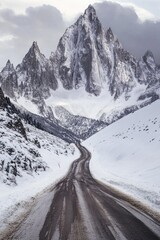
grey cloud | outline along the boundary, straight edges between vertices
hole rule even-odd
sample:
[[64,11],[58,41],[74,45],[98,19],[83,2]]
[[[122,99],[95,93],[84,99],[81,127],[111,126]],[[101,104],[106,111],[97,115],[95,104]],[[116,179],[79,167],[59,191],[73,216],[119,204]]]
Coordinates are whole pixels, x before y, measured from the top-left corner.
[[[21,62],[22,59],[31,45],[33,41],[37,41],[42,52],[47,56],[49,56],[51,51],[55,49],[59,40],[69,23],[64,22],[61,12],[54,7],[48,5],[44,5],[39,7],[29,7],[26,11],[25,15],[20,14],[18,15],[13,11],[9,9],[0,10],[0,39],[5,35],[12,35],[14,36],[13,40],[2,42],[0,40],[0,68],[4,67],[5,63],[9,59],[14,62],[15,65]],[[94,5],[98,16],[102,23],[105,29],[111,27],[113,31],[117,36],[125,48],[131,52],[135,56],[139,58],[149,49],[154,53],[156,59],[160,64],[160,50],[159,46],[160,42],[160,22],[147,21],[142,23],[133,9],[128,7],[123,7],[119,4],[108,2],[98,3]]]
[[51,52],[55,49],[59,39],[64,32],[65,28],[65,24],[63,20],[62,13],[54,7],[48,5],[44,5],[40,7],[30,7],[26,9],[25,15],[17,15],[11,9],[0,10],[0,38],[7,34],[14,36],[13,40],[8,41],[4,42],[0,41],[0,62],[2,68],[9,57],[15,64],[18,64],[22,59],[31,45],[33,41],[37,41],[41,50],[45,55],[49,56]]
[[142,23],[133,9],[129,7],[123,7],[116,3],[106,2],[101,3],[94,4],[98,16],[102,23],[105,29],[111,27],[114,33],[118,38],[124,47],[128,50],[135,56],[139,58],[148,50],[151,50],[153,53],[157,62],[160,63],[160,22],[146,21]]
[[159,17],[160,7],[160,1],[158,0],[140,0],[142,1],[138,0],[132,0],[130,1],[140,7],[144,8],[150,12],[154,15],[158,17]]

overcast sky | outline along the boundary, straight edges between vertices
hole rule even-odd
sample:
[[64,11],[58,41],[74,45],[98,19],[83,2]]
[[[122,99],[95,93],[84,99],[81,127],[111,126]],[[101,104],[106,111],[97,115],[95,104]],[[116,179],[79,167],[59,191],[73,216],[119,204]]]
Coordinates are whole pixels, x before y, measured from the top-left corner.
[[114,0],[110,1],[92,0],[74,1],[76,0],[0,0],[0,69],[4,66],[7,60],[9,59],[16,65],[22,61],[22,59],[30,47],[33,41],[37,41],[42,52],[49,58],[50,52],[55,50],[57,44],[59,39],[63,34],[66,28],[75,21],[78,15],[82,13],[89,4],[92,4],[96,8],[97,14],[103,25],[104,29],[111,27],[114,32],[122,43],[124,47],[128,50],[135,56],[139,58],[144,54],[147,49],[150,49],[155,54],[156,61],[160,63],[160,0]]

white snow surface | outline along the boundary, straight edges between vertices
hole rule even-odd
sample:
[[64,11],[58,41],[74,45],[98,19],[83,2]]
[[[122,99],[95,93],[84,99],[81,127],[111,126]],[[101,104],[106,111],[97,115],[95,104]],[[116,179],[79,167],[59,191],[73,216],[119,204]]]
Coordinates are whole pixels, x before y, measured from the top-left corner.
[[37,105],[28,99],[22,96],[18,98],[16,102],[12,100],[13,104],[20,106],[21,106],[27,110],[35,114],[40,115],[41,115],[39,112],[38,107]]
[[[112,115],[113,111],[120,111],[127,107],[129,107],[136,104],[137,106],[137,100],[140,94],[144,92],[145,87],[146,86],[137,84],[137,86],[133,89],[132,94],[128,100],[128,101],[125,100],[123,95],[118,99],[116,101],[112,98],[110,94],[106,95],[107,88],[103,89],[100,96],[95,96],[91,94],[86,92],[84,88],[68,90],[63,89],[60,85],[59,87],[60,88],[55,91],[51,90],[51,96],[47,99],[45,101],[46,105],[52,108],[54,114],[56,117],[55,107],[60,106],[61,106],[68,110],[71,114],[76,115],[78,115],[94,119],[99,119],[104,112],[107,116],[108,116]],[[33,111],[30,108],[29,103],[26,108],[30,111]],[[25,107],[23,103],[24,102],[19,101],[19,104]],[[139,101],[139,104],[143,102]]]
[[160,102],[158,99],[157,101],[148,106],[137,111],[123,118],[112,124],[93,136],[86,140],[83,144],[92,152],[92,158],[90,164],[90,169],[95,178],[96,178],[103,182],[115,187],[123,192],[128,194],[144,203],[154,210],[158,211],[160,214]]
[[[79,157],[79,152],[73,144],[69,144],[58,138],[23,122],[24,128],[25,126],[27,136],[27,140],[19,133],[12,129],[10,129],[6,126],[7,122],[11,120],[7,113],[4,111],[0,111],[0,143],[4,143],[4,146],[0,145],[2,148],[0,152],[0,166],[4,159],[6,168],[7,162],[12,162],[12,158],[14,161],[15,156],[22,156],[21,166],[17,167],[19,174],[16,178],[16,184],[10,183],[7,177],[13,176],[11,173],[7,174],[4,168],[0,173],[0,187],[1,191],[0,196],[0,239],[3,231],[14,223],[16,218],[20,215],[27,211],[30,204],[36,196],[42,192],[47,188],[54,185],[59,179],[65,176],[73,160]],[[32,161],[33,170],[27,171],[29,170],[24,171],[22,167],[23,165],[23,154]],[[32,149],[40,155],[36,158],[30,153],[30,149]],[[5,150],[10,148],[14,149],[14,153],[10,154]],[[42,167],[40,170],[35,171],[34,166],[38,166],[39,163]],[[35,139],[37,139],[41,146],[39,149],[36,144],[34,144]],[[45,171],[43,171],[43,165],[45,167]],[[13,116],[12,119],[13,122]]]

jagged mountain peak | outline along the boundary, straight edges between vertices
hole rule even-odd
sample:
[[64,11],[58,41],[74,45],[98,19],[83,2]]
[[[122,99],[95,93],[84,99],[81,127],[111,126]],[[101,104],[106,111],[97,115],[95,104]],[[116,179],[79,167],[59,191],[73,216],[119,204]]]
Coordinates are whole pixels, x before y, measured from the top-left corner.
[[50,96],[50,89],[56,89],[58,85],[57,81],[55,78],[54,73],[52,69],[49,61],[41,52],[36,41],[34,41],[28,52],[23,59],[21,64],[20,64],[16,67],[16,71],[18,80],[19,89],[18,96],[24,95],[27,99],[34,99],[34,104],[36,101],[36,103],[39,107],[40,111],[42,111],[42,104],[44,108],[45,103],[43,102],[46,98]]
[[7,66],[8,68],[12,66],[13,66],[13,65],[9,59],[8,60],[6,64],[6,68]]
[[39,48],[37,41],[33,41],[32,46],[34,48],[40,49]]
[[145,54],[142,59],[143,59],[143,60],[149,69],[152,69],[154,71],[156,67],[156,65],[153,53],[149,50],[147,50]]
[[149,59],[152,60],[152,62],[155,62],[154,56],[151,50],[147,50],[143,57],[143,59],[146,63]]
[[108,43],[112,42],[114,39],[114,35],[111,28],[109,28],[106,32],[106,38]]
[[13,65],[10,61],[11,60],[8,60],[5,67],[3,69],[1,73],[0,74],[0,79],[1,87],[5,94],[10,97],[14,99],[15,101],[15,92],[16,92],[18,87],[17,84],[17,78],[16,71]]
[[80,24],[84,29],[85,27],[86,32],[88,32],[90,28],[91,30],[91,31],[97,35],[101,33],[102,31],[102,27],[100,22],[97,16],[96,11],[92,5],[89,5],[87,9],[85,11],[83,15],[79,18],[77,22],[79,26]]
[[63,85],[63,87],[67,89],[78,88],[82,86],[89,92],[98,95],[100,91],[101,86],[101,82],[105,77],[102,76],[101,72],[103,72],[100,62],[104,62],[106,57],[102,50],[98,50],[103,48],[105,40],[104,31],[102,30],[102,26],[97,16],[94,8],[90,5],[85,11],[84,14],[79,17],[75,24],[68,28],[60,40],[56,51],[54,57],[52,54],[51,58],[57,65],[56,69],[57,73],[56,74],[61,81]]
[[89,5],[87,9],[85,11],[83,17],[88,17],[91,22],[96,16],[97,18],[96,14],[96,11],[92,5]]
[[122,46],[118,39],[114,34],[111,28],[109,27],[106,32],[105,36],[106,36],[107,43],[110,44],[111,44],[111,43],[115,45],[115,47],[120,48],[122,48]]
[[144,57],[152,57],[154,60],[154,56],[151,50],[147,50],[145,54],[144,53]]
[[5,66],[2,70],[2,73],[6,72],[11,73],[15,71],[14,67],[10,60],[8,60]]
[[45,67],[47,63],[47,61],[46,57],[42,54],[36,41],[34,41],[28,52],[23,59],[21,64],[17,66],[17,70],[21,69],[22,67],[25,71],[29,67],[33,69],[37,69],[37,68],[39,69],[41,67]]
[[95,13],[96,13],[96,11],[94,7],[92,6],[94,5],[89,4],[87,10],[86,8],[85,13],[92,13],[90,12]]
[[39,47],[37,42],[35,40],[32,44],[31,48],[29,50],[30,53],[38,54],[41,55],[42,54]]
[[33,58],[35,56],[36,57],[40,56],[45,58],[44,54],[42,54],[38,45],[36,41],[35,40],[32,44],[32,45],[29,50],[27,54],[30,54]]

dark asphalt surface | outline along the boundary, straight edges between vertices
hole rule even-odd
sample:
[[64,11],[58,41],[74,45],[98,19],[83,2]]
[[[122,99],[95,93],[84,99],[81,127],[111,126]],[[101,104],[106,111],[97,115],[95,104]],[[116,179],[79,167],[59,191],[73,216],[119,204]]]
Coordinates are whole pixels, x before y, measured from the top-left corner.
[[[131,205],[119,197],[106,186],[101,184],[94,179],[91,174],[89,168],[89,163],[91,156],[90,152],[83,146],[79,145],[78,147],[81,153],[81,157],[73,162],[67,175],[59,182],[58,182],[54,188],[54,196],[48,212],[45,218],[43,226],[40,231],[39,235],[36,239],[31,237],[26,237],[22,239],[29,240],[105,240],[160,240],[160,224],[153,219]],[[17,238],[13,237],[14,240],[21,239],[21,237]]]

